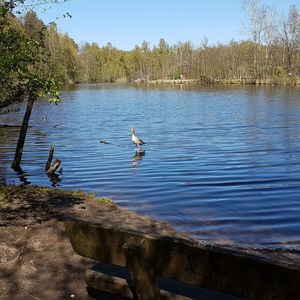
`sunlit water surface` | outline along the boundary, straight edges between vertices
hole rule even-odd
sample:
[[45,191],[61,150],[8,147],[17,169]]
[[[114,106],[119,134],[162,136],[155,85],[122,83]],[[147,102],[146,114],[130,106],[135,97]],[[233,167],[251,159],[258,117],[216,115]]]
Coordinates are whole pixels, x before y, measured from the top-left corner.
[[[51,143],[55,146],[55,158],[62,159],[63,173],[57,186],[68,189],[79,189],[112,198],[119,205],[170,223],[180,229],[208,242],[247,246],[300,248],[300,90],[268,87],[206,87],[195,89],[184,86],[169,87],[165,89],[110,85],[87,85],[64,91],[58,107],[43,100],[35,104],[28,132],[22,165],[26,173],[22,177],[10,169],[19,129],[13,128],[0,128],[0,181],[8,183],[21,184],[28,183],[49,186],[53,184],[45,174],[44,167]],[[136,128],[136,132],[146,143],[144,157],[136,157],[130,138],[130,127]],[[0,115],[0,124],[20,124],[24,111],[22,106],[20,112]],[[101,139],[112,144],[102,144]]]

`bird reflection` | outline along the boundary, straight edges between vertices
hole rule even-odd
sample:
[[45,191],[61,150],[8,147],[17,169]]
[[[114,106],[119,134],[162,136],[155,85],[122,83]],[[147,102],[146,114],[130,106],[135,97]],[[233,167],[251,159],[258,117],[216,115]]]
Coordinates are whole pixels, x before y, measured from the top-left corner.
[[132,158],[132,164],[133,168],[137,168],[139,165],[141,161],[145,155],[145,151],[136,151],[134,156]]

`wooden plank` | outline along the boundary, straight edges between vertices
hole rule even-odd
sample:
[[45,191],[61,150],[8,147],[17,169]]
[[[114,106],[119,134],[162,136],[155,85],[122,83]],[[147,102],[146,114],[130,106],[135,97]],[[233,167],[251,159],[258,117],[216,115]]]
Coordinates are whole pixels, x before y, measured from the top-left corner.
[[133,297],[132,291],[127,282],[126,279],[114,276],[108,275],[104,273],[88,269],[85,273],[85,280],[88,286],[96,290],[113,294],[132,299]]
[[[128,284],[128,280],[126,278],[122,278],[117,276],[109,275],[105,273],[91,269],[88,269],[85,273],[85,280],[88,286],[98,291],[105,292],[131,299],[133,299],[132,286]],[[163,300],[192,300],[192,298],[187,297],[169,292],[164,290],[160,290],[160,295]]]
[[249,299],[300,299],[300,291],[299,287],[300,277],[300,268],[284,263],[268,261],[259,257],[243,254],[236,251],[210,246],[196,244],[189,241],[177,239],[145,235],[137,232],[133,232],[110,227],[98,226],[93,223],[70,219],[65,222],[65,227],[74,249],[80,255],[91,258],[103,263],[111,263],[122,266],[126,266],[126,260],[122,250],[122,245],[132,237],[145,240],[142,244],[140,250],[148,264],[152,266],[155,274],[205,288]]
[[144,258],[142,249],[142,245],[145,241],[145,239],[131,238],[122,246],[123,251],[125,255],[127,264],[126,265],[129,270],[133,283],[135,290],[135,295],[138,300],[150,300],[154,299],[161,300],[160,291],[158,286],[156,282],[156,277],[153,269],[149,262]]

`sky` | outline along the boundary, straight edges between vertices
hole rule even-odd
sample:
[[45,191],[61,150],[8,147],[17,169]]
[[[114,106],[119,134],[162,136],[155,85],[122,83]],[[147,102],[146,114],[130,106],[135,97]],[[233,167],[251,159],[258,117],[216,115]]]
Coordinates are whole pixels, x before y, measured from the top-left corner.
[[[215,44],[216,42],[227,43],[232,39],[238,40],[245,39],[245,33],[243,25],[245,21],[245,14],[242,8],[242,0],[136,0],[70,0],[64,3],[54,5],[45,12],[41,9],[37,11],[40,18],[47,24],[53,21],[57,23],[59,32],[66,33],[78,43],[91,42],[96,42],[102,47],[109,42],[118,49],[127,50],[133,49],[135,45],[140,45],[145,40],[149,42],[151,46],[158,44],[160,38],[164,38],[169,44],[175,44],[179,41],[183,42],[190,41],[195,45],[200,45],[204,37],[208,38],[209,44]],[[262,3],[274,7],[279,14],[287,14],[290,5],[295,4],[300,10],[300,0],[262,0]],[[73,18],[62,18],[65,13],[71,14]]]

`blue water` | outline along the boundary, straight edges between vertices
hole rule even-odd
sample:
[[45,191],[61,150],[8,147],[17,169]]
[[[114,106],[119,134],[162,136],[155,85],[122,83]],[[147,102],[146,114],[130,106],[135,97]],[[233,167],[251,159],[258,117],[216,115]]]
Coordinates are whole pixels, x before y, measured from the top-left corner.
[[[23,177],[15,173],[10,168],[19,129],[11,128],[0,128],[0,177],[3,182],[18,184],[28,183],[49,186],[53,184],[45,174],[44,167],[51,143],[55,148],[55,158],[62,159],[63,173],[55,185],[68,189],[79,189],[112,198],[119,205],[170,223],[177,228],[207,242],[247,246],[300,248],[300,89],[265,87],[213,87],[191,88],[184,86],[161,88],[147,88],[131,86],[105,85],[86,85],[63,91],[62,101],[57,107],[43,99],[35,104],[25,146],[22,166],[26,172]],[[136,157],[129,130],[132,126],[145,142],[145,155]],[[0,124],[20,124],[24,110],[23,106],[20,112],[0,115]],[[99,141],[104,140],[112,144],[104,144]]]

